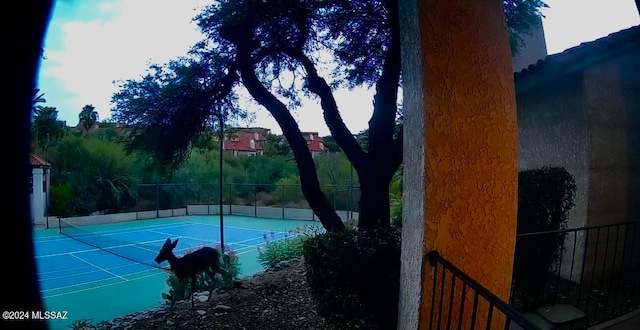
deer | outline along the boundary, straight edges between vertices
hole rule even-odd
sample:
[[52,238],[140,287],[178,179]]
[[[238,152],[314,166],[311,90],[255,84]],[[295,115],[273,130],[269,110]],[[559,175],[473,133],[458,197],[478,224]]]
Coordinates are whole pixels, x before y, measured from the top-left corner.
[[[185,278],[191,278],[191,309],[194,305],[194,300],[196,277],[198,273],[205,272],[214,280],[215,273],[219,273],[223,276],[227,274],[226,270],[220,266],[220,260],[221,254],[218,250],[211,247],[203,247],[193,252],[186,254],[182,257],[176,257],[172,251],[177,245],[179,239],[175,239],[172,243],[171,238],[167,238],[155,259],[158,264],[166,260],[169,264],[171,270],[176,276],[181,285],[183,285]],[[210,294],[208,300],[211,298],[212,294]]]

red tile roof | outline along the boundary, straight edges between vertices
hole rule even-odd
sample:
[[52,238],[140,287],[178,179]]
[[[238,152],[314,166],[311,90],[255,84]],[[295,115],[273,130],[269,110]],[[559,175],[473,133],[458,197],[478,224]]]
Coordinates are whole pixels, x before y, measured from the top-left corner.
[[[326,152],[329,151],[325,148],[322,137],[319,136],[317,132],[302,132],[303,135],[306,141],[310,151],[315,152]],[[311,136],[313,136],[313,140],[312,141]]]
[[39,156],[34,154],[30,154],[29,161],[30,165],[33,167],[49,166],[52,165]]
[[[241,132],[237,132],[232,134],[228,139],[224,141],[224,150],[250,151],[259,151],[263,149],[260,143],[261,141],[265,141],[266,137],[258,132],[258,140],[255,139],[255,133]],[[251,140],[254,140],[254,148],[251,148]]]

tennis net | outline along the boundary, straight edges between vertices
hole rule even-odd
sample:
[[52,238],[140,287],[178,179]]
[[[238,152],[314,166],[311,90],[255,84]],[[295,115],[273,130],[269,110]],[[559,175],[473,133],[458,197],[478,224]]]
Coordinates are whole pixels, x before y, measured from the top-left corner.
[[151,267],[165,270],[169,269],[156,264],[154,260],[164,242],[162,241],[140,242],[129,242],[111,237],[117,233],[101,232],[92,232],[68,221],[60,219],[60,233],[70,238],[98,249],[126,259],[135,262]]

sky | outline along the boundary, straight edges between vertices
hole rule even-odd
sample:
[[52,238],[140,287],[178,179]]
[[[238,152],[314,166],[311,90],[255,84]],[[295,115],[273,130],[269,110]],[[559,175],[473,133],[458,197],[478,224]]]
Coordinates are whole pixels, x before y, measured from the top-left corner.
[[[191,45],[201,39],[201,35],[192,19],[210,0],[56,0],[43,45],[45,57],[40,63],[37,85],[46,100],[45,106],[57,107],[59,120],[65,120],[68,126],[75,126],[78,122],[78,115],[84,106],[90,104],[94,106],[99,115],[99,120],[109,119],[111,111],[111,96],[118,91],[117,81],[140,78],[151,63],[163,63],[186,54]],[[543,10],[544,16],[543,23],[548,54],[554,54],[582,43],[594,40],[623,29],[640,24],[640,19],[634,0],[546,0],[550,7]],[[367,127],[372,111],[373,91],[362,88],[353,91],[341,90],[335,93],[336,100],[347,127],[355,134]],[[318,100],[306,99],[300,108],[292,111],[302,131],[319,132],[321,136],[329,135]],[[248,108],[256,113],[253,121],[241,124],[247,126],[269,127],[276,135],[282,132],[275,121],[266,110],[255,105]]]

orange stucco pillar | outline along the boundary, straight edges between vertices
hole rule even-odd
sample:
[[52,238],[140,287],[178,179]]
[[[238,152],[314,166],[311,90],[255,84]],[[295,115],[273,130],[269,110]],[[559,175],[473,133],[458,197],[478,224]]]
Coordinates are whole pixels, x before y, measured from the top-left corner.
[[[419,264],[416,259],[434,250],[475,280],[505,301],[509,299],[516,231],[518,158],[515,96],[511,56],[504,14],[501,0],[400,0],[403,37],[403,58],[405,114],[405,134],[424,137],[421,143],[409,142],[415,148],[422,148],[421,153],[405,149],[405,182],[410,182],[405,189],[405,213],[403,219],[403,257],[399,329],[429,329],[433,278],[433,268],[423,259]],[[488,303],[480,302],[476,323],[484,325]],[[504,327],[499,318],[494,318],[492,328]],[[472,295],[467,295],[467,307],[472,305]],[[445,298],[452,288],[445,288]],[[465,323],[469,322],[470,317],[464,316]],[[422,119],[422,127],[415,123]]]

